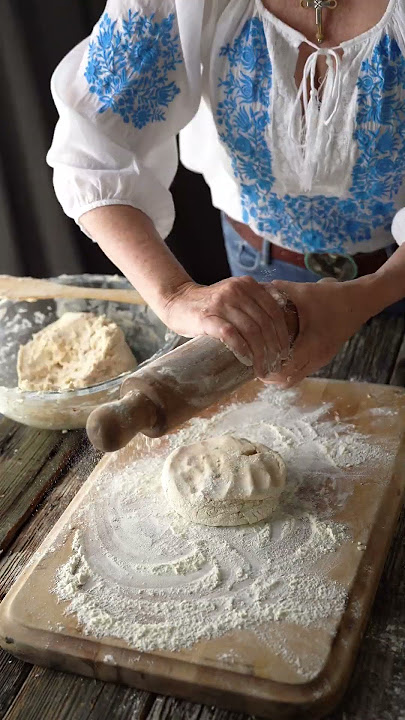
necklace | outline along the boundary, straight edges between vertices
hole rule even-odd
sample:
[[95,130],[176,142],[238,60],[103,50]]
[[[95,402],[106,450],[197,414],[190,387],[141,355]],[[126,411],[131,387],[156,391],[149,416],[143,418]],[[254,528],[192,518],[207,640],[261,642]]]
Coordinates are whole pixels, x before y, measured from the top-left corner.
[[315,10],[315,19],[317,31],[316,32],[316,39],[319,45],[324,41],[322,14],[323,9],[335,9],[337,5],[337,0],[300,0],[301,7]]

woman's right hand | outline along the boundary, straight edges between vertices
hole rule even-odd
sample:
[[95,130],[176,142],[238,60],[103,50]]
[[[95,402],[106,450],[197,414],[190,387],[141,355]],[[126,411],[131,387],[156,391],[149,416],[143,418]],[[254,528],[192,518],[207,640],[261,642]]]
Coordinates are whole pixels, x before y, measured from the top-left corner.
[[159,315],[166,325],[179,334],[190,338],[202,335],[207,335],[221,340],[244,364],[253,365],[257,376],[264,379],[278,368],[281,362],[289,357],[290,340],[283,307],[283,299],[269,283],[258,283],[252,277],[230,277],[211,286],[201,286],[191,282],[185,282],[176,289],[159,309]]
[[141,211],[129,206],[114,205],[96,208],[83,214],[81,222],[89,234],[100,246],[109,258],[118,266],[149,305],[168,327],[188,338],[205,335],[219,339],[226,345],[246,364],[253,364],[257,376],[264,379],[272,372],[277,372],[281,363],[289,355],[289,338],[281,294],[269,283],[258,283],[250,277],[230,278],[208,287],[195,284],[159,236],[151,220]]

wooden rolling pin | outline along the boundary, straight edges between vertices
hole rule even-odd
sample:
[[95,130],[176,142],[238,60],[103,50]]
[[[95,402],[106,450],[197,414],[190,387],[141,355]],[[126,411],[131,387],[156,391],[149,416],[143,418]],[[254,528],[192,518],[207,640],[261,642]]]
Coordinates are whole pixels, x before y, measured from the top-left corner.
[[[101,406],[93,411],[88,418],[87,431],[89,439],[96,448],[105,452],[115,451],[123,447],[139,432],[150,437],[160,437],[201,411],[217,402],[254,377],[253,368],[242,364],[220,341],[204,336],[191,340],[128,377],[121,386],[121,399]],[[298,333],[298,317],[294,307],[290,303],[285,310],[292,345]]]

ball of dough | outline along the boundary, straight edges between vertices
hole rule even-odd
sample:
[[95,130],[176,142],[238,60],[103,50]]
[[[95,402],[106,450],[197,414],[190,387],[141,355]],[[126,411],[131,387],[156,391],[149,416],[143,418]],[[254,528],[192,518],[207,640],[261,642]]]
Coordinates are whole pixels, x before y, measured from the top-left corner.
[[105,316],[82,312],[67,312],[59,319],[34,335],[30,342],[19,348],[17,363],[18,383],[20,389],[26,391],[56,391],[89,387],[117,376],[136,367],[137,363],[135,358],[126,342],[123,331]]
[[229,435],[225,435],[188,445],[182,446],[173,451],[165,461],[162,473],[162,483],[166,494],[174,510],[188,520],[201,524],[215,526],[235,526],[255,523],[268,517],[278,505],[279,497],[285,485],[286,473],[285,464],[280,455],[263,445]]

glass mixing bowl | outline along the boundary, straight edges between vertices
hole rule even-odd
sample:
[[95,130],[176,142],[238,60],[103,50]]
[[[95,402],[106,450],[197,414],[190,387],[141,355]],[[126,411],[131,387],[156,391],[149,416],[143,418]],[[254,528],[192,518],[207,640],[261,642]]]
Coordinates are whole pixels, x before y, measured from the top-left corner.
[[[121,384],[128,372],[102,383],[82,389],[57,392],[44,391],[34,392],[18,390],[17,367],[17,358],[20,345],[26,344],[34,334],[58,319],[66,312],[88,312],[105,315],[123,329],[127,342],[137,359],[139,368],[173,349],[180,343],[181,338],[166,327],[148,306],[133,305],[117,302],[93,300],[41,300],[33,302],[3,300],[0,303],[0,413],[15,421],[38,428],[49,429],[72,429],[85,427],[88,416],[92,410],[101,404],[118,398]],[[87,275],[55,277],[56,282],[87,287],[120,288],[131,288],[130,282],[119,276]]]

